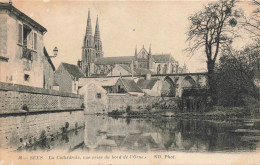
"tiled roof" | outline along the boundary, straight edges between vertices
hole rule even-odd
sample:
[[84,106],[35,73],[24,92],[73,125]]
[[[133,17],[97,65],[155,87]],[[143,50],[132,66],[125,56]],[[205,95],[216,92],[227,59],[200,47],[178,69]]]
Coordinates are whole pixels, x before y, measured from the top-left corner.
[[121,80],[127,91],[128,92],[136,92],[143,93],[143,92],[137,85],[134,80],[130,79],[123,78],[119,79]]
[[96,62],[96,64],[101,64],[106,65],[111,64],[109,65],[116,64],[122,64],[131,63],[131,62],[134,58],[134,56],[121,56],[119,57],[106,57],[98,58]]
[[158,79],[156,78],[151,78],[150,80],[140,79],[138,80],[137,85],[142,89],[152,89],[155,84],[156,83]]
[[79,78],[85,77],[85,76],[78,66],[71,64],[66,63],[62,63],[63,66],[69,73],[73,78],[74,79],[75,77],[77,81]]

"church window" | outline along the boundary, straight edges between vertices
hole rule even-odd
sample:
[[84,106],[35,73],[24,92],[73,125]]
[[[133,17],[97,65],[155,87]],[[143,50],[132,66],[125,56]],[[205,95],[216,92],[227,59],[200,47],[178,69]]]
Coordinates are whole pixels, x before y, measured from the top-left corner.
[[163,69],[163,73],[167,73],[167,64],[165,64]]
[[157,74],[160,74],[161,68],[160,63],[157,67]]

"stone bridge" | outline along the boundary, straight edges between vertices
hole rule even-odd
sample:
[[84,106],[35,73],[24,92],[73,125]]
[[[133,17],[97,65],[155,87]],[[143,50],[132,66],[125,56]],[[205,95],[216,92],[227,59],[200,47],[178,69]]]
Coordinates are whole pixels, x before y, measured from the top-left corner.
[[162,96],[168,96],[177,97],[181,97],[183,92],[183,89],[188,88],[207,88],[208,86],[207,77],[207,73],[187,73],[183,74],[168,74],[152,75],[152,77],[156,77],[160,79],[162,83]]

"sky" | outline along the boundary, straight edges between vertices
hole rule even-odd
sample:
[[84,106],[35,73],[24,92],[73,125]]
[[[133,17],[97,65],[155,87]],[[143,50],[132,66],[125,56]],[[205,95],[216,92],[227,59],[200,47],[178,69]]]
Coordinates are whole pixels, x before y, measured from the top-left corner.
[[[199,72],[206,71],[206,60],[202,52],[198,52],[191,58],[184,50],[188,45],[186,32],[188,31],[189,24],[188,17],[202,9],[210,1],[121,1],[117,2],[113,1],[89,1],[43,0],[31,1],[25,0],[13,0],[13,5],[46,28],[47,32],[44,36],[44,44],[51,56],[54,46],[58,47],[59,53],[57,57],[52,59],[56,69],[61,62],[76,64],[79,59],[81,59],[82,53],[83,38],[86,31],[88,8],[91,13],[92,34],[94,33],[97,15],[99,19],[100,34],[103,46],[104,57],[119,56],[134,56],[136,45],[139,52],[143,46],[148,50],[151,43],[152,54],[162,54],[170,53],[178,61],[181,66],[185,63],[188,67],[190,72]],[[252,11],[249,5],[243,3],[242,8],[249,13]]]

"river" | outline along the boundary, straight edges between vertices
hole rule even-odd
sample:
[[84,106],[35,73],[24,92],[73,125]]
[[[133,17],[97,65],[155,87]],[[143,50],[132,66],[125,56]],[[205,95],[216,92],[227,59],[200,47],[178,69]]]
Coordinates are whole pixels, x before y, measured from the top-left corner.
[[231,120],[215,121],[195,119],[191,120],[165,117],[163,118],[114,118],[106,116],[85,115],[85,128],[78,129],[77,131],[71,131],[50,140],[42,145],[36,145],[27,149],[28,150],[53,150],[58,149],[67,150],[70,152],[76,151],[89,152],[95,151],[96,152],[102,151],[103,152],[119,151],[142,152],[169,151],[192,152],[235,152],[256,151],[260,151],[260,121],[246,119],[242,120]]

